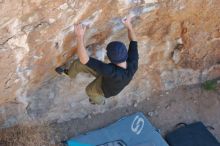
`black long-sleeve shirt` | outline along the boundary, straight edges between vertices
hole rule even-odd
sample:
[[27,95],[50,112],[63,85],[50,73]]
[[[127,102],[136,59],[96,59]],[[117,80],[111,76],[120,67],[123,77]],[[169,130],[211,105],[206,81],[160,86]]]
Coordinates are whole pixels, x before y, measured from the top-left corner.
[[119,67],[112,63],[107,64],[100,61],[91,57],[86,65],[94,70],[103,76],[102,85],[102,89],[104,94],[106,98],[117,95],[117,94],[123,90],[125,86],[129,84],[129,83],[133,77],[138,68],[138,60],[139,58],[137,46],[137,42],[135,41],[131,41],[129,45],[128,55],[127,64],[127,69],[122,69],[124,68]]

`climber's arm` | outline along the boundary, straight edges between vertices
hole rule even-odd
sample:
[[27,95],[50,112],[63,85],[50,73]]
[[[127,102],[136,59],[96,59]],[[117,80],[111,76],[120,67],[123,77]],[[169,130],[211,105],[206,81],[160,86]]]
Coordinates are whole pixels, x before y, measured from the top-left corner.
[[129,17],[123,19],[122,21],[127,29],[128,31],[128,37],[130,41],[137,41],[136,35],[134,31],[133,27],[131,23],[131,16],[127,16]]
[[77,41],[77,54],[81,63],[84,64],[85,64],[89,61],[89,57],[85,47],[84,44],[84,34],[86,30],[86,27],[81,24],[77,24],[76,26],[75,24],[75,33]]
[[130,41],[137,41],[135,32],[134,31],[132,26],[128,28],[128,36]]
[[127,16],[129,17],[123,19],[122,21],[127,29],[128,31],[128,37],[130,41],[128,53],[128,57],[127,61],[128,65],[128,68],[132,68],[132,71],[135,72],[136,72],[136,71],[138,67],[138,58],[139,60],[138,47],[137,38],[135,33],[133,29],[133,27],[131,23],[131,16]]

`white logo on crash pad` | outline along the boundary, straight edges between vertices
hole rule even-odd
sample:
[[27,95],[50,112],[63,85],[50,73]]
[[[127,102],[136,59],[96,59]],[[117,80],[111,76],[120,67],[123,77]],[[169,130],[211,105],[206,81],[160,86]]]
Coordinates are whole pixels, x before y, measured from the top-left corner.
[[131,129],[135,134],[139,135],[142,131],[144,127],[144,119],[141,117],[137,115],[134,119],[132,125],[131,124]]

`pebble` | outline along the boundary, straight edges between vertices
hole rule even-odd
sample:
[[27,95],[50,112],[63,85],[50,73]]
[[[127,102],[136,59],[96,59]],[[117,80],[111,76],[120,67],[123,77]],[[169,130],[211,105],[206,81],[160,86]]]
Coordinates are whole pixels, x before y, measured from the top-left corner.
[[92,117],[90,114],[86,117],[89,119],[93,118]]
[[138,105],[138,103],[136,101],[134,104],[134,107],[137,107]]
[[148,116],[151,117],[159,115],[158,114],[158,112],[156,111],[151,111],[153,112],[148,112]]
[[170,105],[168,105],[164,108],[168,110],[170,107]]
[[148,112],[148,116],[151,117],[155,114],[152,112]]

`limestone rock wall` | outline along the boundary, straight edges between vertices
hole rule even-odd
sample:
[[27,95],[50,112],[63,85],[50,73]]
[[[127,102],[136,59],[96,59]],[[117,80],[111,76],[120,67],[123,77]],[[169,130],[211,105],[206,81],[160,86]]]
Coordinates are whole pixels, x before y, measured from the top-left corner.
[[[188,85],[197,83],[220,76],[220,0],[173,0],[0,0],[0,77],[1,81],[0,86],[0,127],[7,127],[19,123],[24,123],[30,120],[34,122],[55,121],[60,122],[78,117],[83,117],[91,113],[105,112],[107,110],[132,104],[135,105],[158,90],[167,90],[182,85]],[[127,33],[121,22],[121,18],[128,14],[133,16],[133,23],[138,37],[140,58],[139,69],[130,85],[125,88],[118,96],[107,100],[107,104],[103,106],[91,106],[85,93],[85,88],[88,83],[94,79],[90,75],[79,74],[76,79],[72,80],[66,77],[59,76],[54,72],[54,68],[68,61],[69,63],[75,56],[76,46],[75,37],[73,33],[74,28],[73,24],[80,22],[89,27],[86,33],[86,46],[91,55],[101,60],[106,60],[105,47],[110,41],[117,40],[123,41],[128,45]]]

